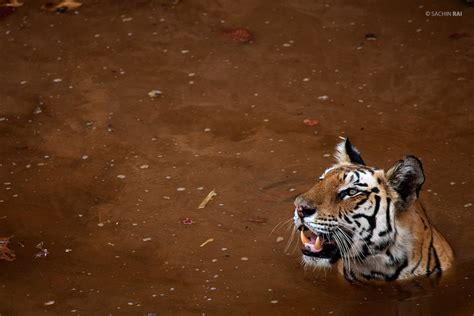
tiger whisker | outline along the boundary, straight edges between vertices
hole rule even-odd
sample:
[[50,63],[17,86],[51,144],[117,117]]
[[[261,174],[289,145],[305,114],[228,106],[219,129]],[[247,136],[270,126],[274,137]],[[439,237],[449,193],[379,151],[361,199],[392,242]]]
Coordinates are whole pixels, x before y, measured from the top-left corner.
[[[286,246],[284,250],[284,252],[288,252],[288,251],[290,248],[292,244],[295,239],[296,234],[297,236],[296,230],[293,230],[290,234],[290,238],[289,238]],[[297,240],[299,239],[296,239],[296,245],[298,241]]]
[[[292,218],[289,218],[289,219],[281,221],[275,225],[273,229],[271,230],[270,235],[274,233],[274,231],[281,228],[286,225],[291,224]],[[291,227],[291,225],[288,226]]]

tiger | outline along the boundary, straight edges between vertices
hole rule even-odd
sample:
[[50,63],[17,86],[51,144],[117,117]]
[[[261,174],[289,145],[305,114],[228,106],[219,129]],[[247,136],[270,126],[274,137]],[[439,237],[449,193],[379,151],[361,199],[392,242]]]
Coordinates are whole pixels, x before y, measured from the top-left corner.
[[425,177],[421,161],[414,156],[408,155],[399,160],[386,172],[382,169],[366,166],[359,151],[353,146],[348,138],[344,138],[337,146],[335,154],[336,163],[325,170],[315,185],[306,192],[297,196],[294,202],[295,208],[293,218],[296,232],[300,234],[303,265],[315,268],[335,267],[346,280],[352,283],[374,281],[387,281],[406,280],[421,276],[438,276],[452,266],[454,258],[453,250],[447,241],[435,227],[431,224],[423,207],[419,200],[419,196]]

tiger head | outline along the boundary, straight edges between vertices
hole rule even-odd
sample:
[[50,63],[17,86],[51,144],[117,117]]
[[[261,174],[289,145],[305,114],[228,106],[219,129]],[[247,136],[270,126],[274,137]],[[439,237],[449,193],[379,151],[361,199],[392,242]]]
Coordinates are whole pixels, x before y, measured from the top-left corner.
[[343,267],[363,263],[368,256],[375,256],[383,251],[393,244],[397,232],[396,217],[416,199],[424,181],[423,171],[420,161],[412,156],[407,156],[398,162],[387,172],[381,169],[366,166],[357,149],[350,142],[348,138],[336,146],[336,164],[325,170],[319,178],[319,182],[308,191],[297,197],[295,201],[294,223],[300,234],[303,245],[303,261],[305,265],[316,267],[327,267],[342,260]]

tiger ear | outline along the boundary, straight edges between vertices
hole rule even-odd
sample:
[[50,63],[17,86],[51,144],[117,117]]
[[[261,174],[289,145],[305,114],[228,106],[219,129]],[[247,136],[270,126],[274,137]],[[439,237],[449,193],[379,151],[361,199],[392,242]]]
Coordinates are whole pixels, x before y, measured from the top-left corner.
[[394,190],[398,193],[399,197],[397,208],[401,210],[406,209],[411,202],[417,199],[423,183],[425,179],[422,164],[420,160],[413,156],[406,156],[401,160],[397,161],[391,169],[387,173],[388,182]]
[[338,163],[353,163],[362,165],[366,165],[365,164],[358,150],[354,147],[353,146],[350,141],[349,138],[344,138],[344,140],[336,146],[336,151],[334,156],[336,159]]

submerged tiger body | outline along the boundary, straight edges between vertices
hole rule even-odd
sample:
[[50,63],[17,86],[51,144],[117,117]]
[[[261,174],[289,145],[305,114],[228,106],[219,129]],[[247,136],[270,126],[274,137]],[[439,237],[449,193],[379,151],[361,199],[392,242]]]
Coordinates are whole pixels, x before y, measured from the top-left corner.
[[336,155],[337,163],[325,171],[316,185],[295,199],[294,226],[299,229],[303,246],[303,261],[306,265],[318,267],[336,266],[346,279],[353,282],[374,280],[387,281],[408,279],[417,276],[425,276],[438,275],[453,264],[453,252],[448,243],[430,222],[418,198],[424,178],[421,162],[413,156],[406,156],[395,164],[389,171],[365,166],[359,153],[346,138],[337,148]]

